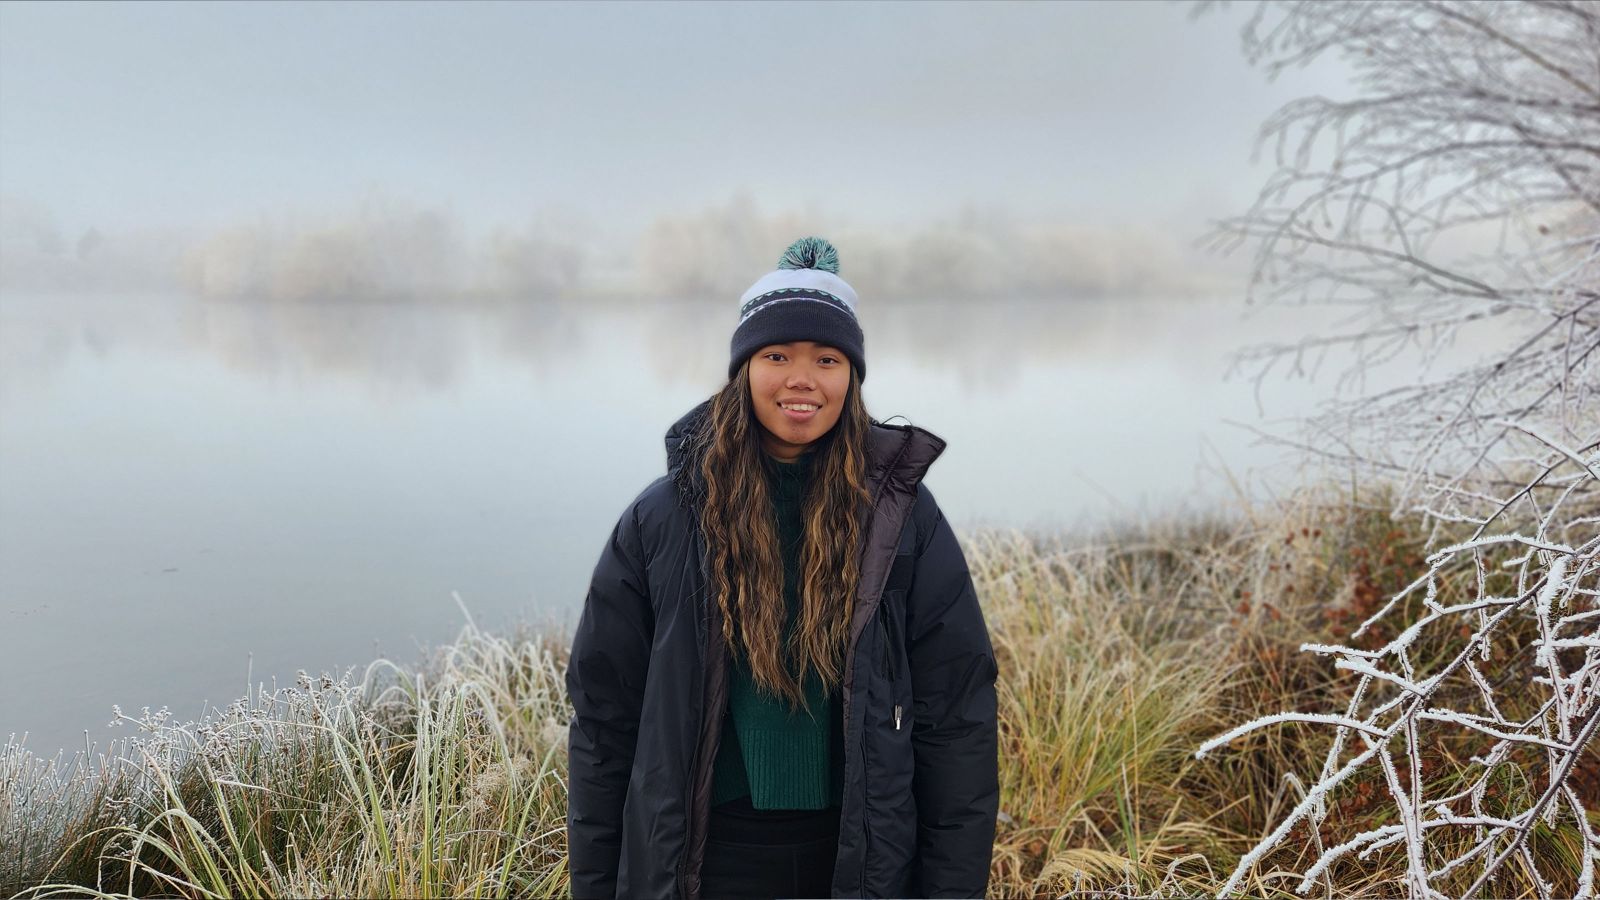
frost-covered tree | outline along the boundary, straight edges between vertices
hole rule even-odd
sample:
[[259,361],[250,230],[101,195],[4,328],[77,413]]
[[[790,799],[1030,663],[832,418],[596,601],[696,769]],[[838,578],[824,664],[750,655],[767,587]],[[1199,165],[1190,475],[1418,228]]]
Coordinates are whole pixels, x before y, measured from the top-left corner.
[[[1341,327],[1294,343],[1253,347],[1237,360],[1258,379],[1344,350],[1351,378],[1387,361],[1415,362],[1420,378],[1405,387],[1338,400],[1305,421],[1290,442],[1394,487],[1394,516],[1416,516],[1431,534],[1427,567],[1339,646],[1306,646],[1355,678],[1352,701],[1343,711],[1287,712],[1243,725],[1200,748],[1202,753],[1255,729],[1300,722],[1332,731],[1332,745],[1300,802],[1242,861],[1223,891],[1229,893],[1299,826],[1315,835],[1333,794],[1359,777],[1376,777],[1392,798],[1392,823],[1323,847],[1296,887],[1308,891],[1339,861],[1395,846],[1404,853],[1408,894],[1487,896],[1512,865],[1544,897],[1565,886],[1594,897],[1600,858],[1593,792],[1580,792],[1574,775],[1600,742],[1600,352],[1600,4],[1589,0],[1346,2],[1293,0],[1256,6],[1244,29],[1245,53],[1272,73],[1333,53],[1355,71],[1353,99],[1310,97],[1287,104],[1264,124],[1260,140],[1275,151],[1276,169],[1248,212],[1220,222],[1212,237],[1223,250],[1247,246],[1254,254],[1251,302],[1328,305],[1349,311]],[[1493,328],[1500,350],[1457,371],[1434,375],[1430,362],[1466,329]],[[1532,845],[1539,830],[1575,829],[1581,849],[1573,859],[1538,855]],[[1431,748],[1477,739],[1482,752],[1430,771],[1422,762]]]

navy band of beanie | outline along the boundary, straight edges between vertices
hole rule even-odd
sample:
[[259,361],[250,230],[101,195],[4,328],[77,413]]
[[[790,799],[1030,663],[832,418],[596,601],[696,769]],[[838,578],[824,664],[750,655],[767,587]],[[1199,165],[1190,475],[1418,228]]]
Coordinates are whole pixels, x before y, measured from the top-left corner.
[[730,349],[729,378],[761,347],[771,344],[808,340],[836,348],[848,358],[865,381],[864,335],[856,315],[856,292],[838,276],[838,257],[833,245],[820,237],[806,237],[791,244],[778,263],[777,269],[761,277],[740,299],[740,321],[733,334]]

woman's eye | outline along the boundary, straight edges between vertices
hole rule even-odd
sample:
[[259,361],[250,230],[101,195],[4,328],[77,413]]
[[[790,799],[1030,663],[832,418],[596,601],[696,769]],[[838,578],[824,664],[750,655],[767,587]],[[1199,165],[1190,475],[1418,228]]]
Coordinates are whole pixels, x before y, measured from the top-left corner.
[[821,361],[837,363],[838,361],[837,359],[831,356],[826,356],[822,358],[821,357]]
[[783,354],[776,352],[771,352],[764,354],[765,358],[772,359],[776,357],[778,359],[774,361],[781,361]]

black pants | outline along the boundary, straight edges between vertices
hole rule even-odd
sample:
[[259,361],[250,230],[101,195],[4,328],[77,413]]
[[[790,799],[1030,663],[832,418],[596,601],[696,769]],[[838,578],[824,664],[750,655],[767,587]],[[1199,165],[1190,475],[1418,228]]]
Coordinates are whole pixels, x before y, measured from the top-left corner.
[[701,877],[701,896],[707,900],[734,898],[829,898],[837,849],[839,808],[835,807],[817,812],[764,812],[751,809],[747,798],[713,808]]

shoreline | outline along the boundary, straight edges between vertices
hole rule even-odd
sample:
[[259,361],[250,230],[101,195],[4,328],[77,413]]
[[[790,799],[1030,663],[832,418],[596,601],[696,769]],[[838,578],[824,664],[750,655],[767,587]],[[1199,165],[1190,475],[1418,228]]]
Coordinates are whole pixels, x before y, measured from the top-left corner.
[[[1422,539],[1389,521],[1381,504],[1354,505],[1332,488],[1234,521],[1198,518],[1142,523],[1092,542],[993,529],[961,537],[1000,661],[1001,795],[990,894],[1007,897],[1090,888],[1139,897],[1211,894],[1279,814],[1285,778],[1312,776],[1323,744],[1317,732],[1291,729],[1239,740],[1197,761],[1195,747],[1245,720],[1317,697],[1320,709],[1346,700],[1354,680],[1299,646],[1346,633],[1386,593],[1405,583],[1423,552]],[[504,633],[482,631],[463,606],[467,624],[413,667],[380,659],[338,675],[304,675],[293,685],[235,702],[215,720],[180,725],[157,714],[133,717],[123,755],[50,767],[10,744],[0,757],[0,847],[0,894],[30,896],[55,885],[104,883],[105,896],[196,891],[338,896],[442,894],[557,895],[565,893],[565,633],[524,622]],[[1403,851],[1333,868],[1334,896],[1358,896],[1405,882]],[[1384,820],[1385,805],[1353,791],[1324,826],[1326,842]],[[1295,896],[1286,884],[1261,879],[1273,867],[1306,867],[1315,842],[1299,841],[1269,857],[1246,888],[1252,895]],[[1538,846],[1541,853],[1563,853],[1577,833],[1564,824]],[[58,777],[76,787],[52,791]]]

